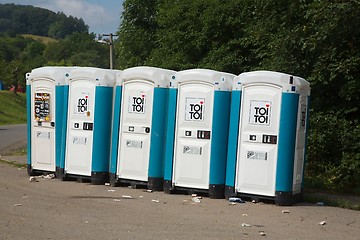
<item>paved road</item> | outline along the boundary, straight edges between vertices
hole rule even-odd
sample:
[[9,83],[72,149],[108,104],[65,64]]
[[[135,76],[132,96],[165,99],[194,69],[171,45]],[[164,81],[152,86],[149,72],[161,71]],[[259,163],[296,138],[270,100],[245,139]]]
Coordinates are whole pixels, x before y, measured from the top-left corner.
[[17,125],[6,125],[0,126],[0,154],[3,154],[5,150],[6,151],[15,149],[21,146],[25,146],[27,143],[27,125],[25,124],[19,124]]

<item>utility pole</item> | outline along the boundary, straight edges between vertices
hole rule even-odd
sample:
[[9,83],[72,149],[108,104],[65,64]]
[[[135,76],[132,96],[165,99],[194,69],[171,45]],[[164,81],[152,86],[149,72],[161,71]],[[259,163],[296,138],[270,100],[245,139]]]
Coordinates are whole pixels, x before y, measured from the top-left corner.
[[113,37],[119,36],[111,33],[109,34],[102,34],[101,36],[109,37],[109,41],[100,40],[97,42],[109,44],[110,52],[110,59],[109,57],[110,65],[110,69],[113,69]]

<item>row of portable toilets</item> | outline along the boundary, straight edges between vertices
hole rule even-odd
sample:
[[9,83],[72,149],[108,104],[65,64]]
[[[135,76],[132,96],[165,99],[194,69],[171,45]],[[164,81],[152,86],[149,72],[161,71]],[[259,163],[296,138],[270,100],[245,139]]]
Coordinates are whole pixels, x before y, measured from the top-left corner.
[[179,190],[208,193],[210,198],[219,198],[237,196],[248,196],[254,198],[271,198],[279,205],[286,205],[298,200],[302,193],[310,87],[308,82],[301,78],[286,74],[267,71],[258,71],[243,73],[238,76],[227,73],[204,69],[191,69],[177,72],[153,67],[135,67],[121,71],[82,67],[41,67],[33,70],[26,75],[27,84],[28,140],[28,175],[53,172],[62,180],[70,178],[90,179],[92,184],[103,184],[109,181],[113,187],[121,183],[134,184],[144,184],[150,190],[164,190],[166,194]]

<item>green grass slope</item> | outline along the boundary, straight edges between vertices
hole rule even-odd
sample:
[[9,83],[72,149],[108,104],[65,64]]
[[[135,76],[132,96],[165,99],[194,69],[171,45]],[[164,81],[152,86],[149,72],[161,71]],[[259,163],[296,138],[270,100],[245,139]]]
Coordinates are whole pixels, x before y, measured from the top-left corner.
[[1,92],[0,90],[0,125],[17,124],[26,123],[27,118],[26,109],[26,94],[24,93],[20,93],[16,94],[12,92],[2,90]]

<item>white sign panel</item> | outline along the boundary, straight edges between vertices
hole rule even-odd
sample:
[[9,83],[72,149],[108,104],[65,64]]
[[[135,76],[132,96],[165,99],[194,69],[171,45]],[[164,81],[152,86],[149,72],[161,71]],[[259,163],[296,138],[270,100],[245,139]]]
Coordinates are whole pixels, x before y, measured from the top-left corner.
[[77,98],[75,98],[76,101],[74,107],[74,114],[85,115],[83,114],[89,115],[90,112],[89,107],[89,93],[84,92],[80,92],[82,93],[78,94]]
[[268,126],[270,125],[271,113],[271,102],[269,101],[262,101],[252,100],[251,99],[250,104],[249,124],[256,125],[263,125]]
[[185,120],[188,121],[199,121],[203,122],[204,120],[205,100],[205,98],[193,98],[187,97],[185,103]]

